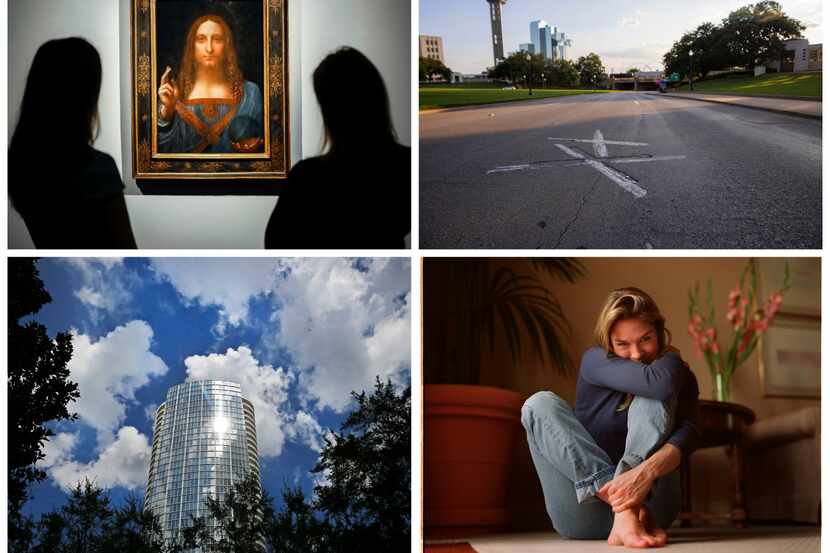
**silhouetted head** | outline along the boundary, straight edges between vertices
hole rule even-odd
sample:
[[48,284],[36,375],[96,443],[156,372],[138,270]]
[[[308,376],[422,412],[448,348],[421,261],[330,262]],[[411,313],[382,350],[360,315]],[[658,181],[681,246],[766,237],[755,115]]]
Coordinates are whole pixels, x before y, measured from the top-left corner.
[[9,191],[13,201],[23,193],[35,193],[25,188],[27,180],[23,176],[59,171],[69,173],[74,167],[84,164],[92,154],[91,145],[97,136],[99,127],[98,104],[102,78],[102,68],[99,54],[91,44],[82,38],[73,37],[48,41],[39,47],[34,58],[28,76],[17,123],[9,148]]
[[369,59],[355,48],[343,47],[327,56],[318,66],[313,75],[314,88],[321,110],[326,130],[326,140],[332,152],[365,148],[368,143],[394,142],[396,138],[391,119],[389,101],[385,85],[379,72]]
[[83,38],[74,37],[47,41],[38,49],[29,72],[13,142],[17,140],[24,140],[28,148],[30,141],[36,139],[44,150],[74,149],[78,145],[91,145],[97,135],[98,123],[98,105],[102,76],[101,60],[97,50]]

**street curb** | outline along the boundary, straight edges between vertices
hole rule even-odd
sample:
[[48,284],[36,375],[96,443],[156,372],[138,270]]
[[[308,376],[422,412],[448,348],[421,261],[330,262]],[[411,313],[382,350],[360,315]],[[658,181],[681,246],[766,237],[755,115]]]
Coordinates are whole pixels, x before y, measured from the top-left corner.
[[797,112],[781,109],[770,108],[750,105],[725,102],[718,100],[687,96],[680,94],[653,93],[649,95],[666,98],[677,98],[731,106],[770,112],[804,118],[818,120],[822,120],[822,115],[815,115]]
[[560,96],[554,96],[543,98],[532,98],[491,103],[452,107],[423,110],[418,111],[418,115],[434,114],[446,112],[460,111],[484,108],[489,106],[492,107],[504,105],[513,104],[524,102],[532,102],[544,100],[553,100],[561,98],[566,98],[576,96],[589,96],[597,94],[605,94],[605,91],[601,91],[583,94],[572,94]]
[[[813,96],[789,96],[775,95],[745,94],[718,92],[700,92],[694,91],[693,94],[700,95],[712,95],[736,97],[751,98],[760,98],[782,100],[792,100],[822,102],[822,97],[817,98]],[[668,93],[674,95],[682,95],[689,94],[686,92],[677,92],[673,93]]]

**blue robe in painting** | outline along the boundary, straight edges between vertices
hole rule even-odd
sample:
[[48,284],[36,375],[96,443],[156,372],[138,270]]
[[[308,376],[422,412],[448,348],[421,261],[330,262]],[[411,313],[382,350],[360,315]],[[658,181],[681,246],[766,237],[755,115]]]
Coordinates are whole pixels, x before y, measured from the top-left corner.
[[250,81],[244,81],[242,100],[236,105],[233,100],[223,99],[202,99],[178,101],[176,105],[176,113],[171,121],[164,126],[159,118],[157,130],[157,147],[159,153],[236,153],[230,142],[250,138],[264,138],[263,129],[263,102],[259,87]]

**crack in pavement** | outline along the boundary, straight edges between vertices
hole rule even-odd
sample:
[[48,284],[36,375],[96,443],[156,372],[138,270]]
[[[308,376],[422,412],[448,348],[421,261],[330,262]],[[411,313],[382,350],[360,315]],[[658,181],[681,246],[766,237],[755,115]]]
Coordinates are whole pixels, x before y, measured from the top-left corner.
[[[596,190],[599,182],[602,178],[601,176],[597,176],[591,186],[591,189],[583,196],[579,206],[577,209],[575,214],[571,221],[567,224],[560,234],[555,245],[550,249],[558,249],[564,237],[572,226],[578,219],[584,206],[587,202],[588,197]],[[541,249],[543,245],[539,245],[536,249]]]

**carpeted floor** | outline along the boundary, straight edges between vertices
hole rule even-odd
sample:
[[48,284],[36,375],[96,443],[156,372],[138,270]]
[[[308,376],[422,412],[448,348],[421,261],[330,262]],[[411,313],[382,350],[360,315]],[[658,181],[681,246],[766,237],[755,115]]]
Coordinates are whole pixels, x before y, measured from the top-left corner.
[[[673,552],[718,553],[818,553],[820,549],[820,527],[774,527],[766,526],[741,529],[726,527],[678,528],[669,530],[668,550]],[[611,547],[602,541],[588,541],[566,540],[553,533],[532,533],[489,536],[468,539],[469,543],[476,553],[580,553],[626,551],[622,548]],[[437,553],[460,553],[466,549],[428,549]]]

